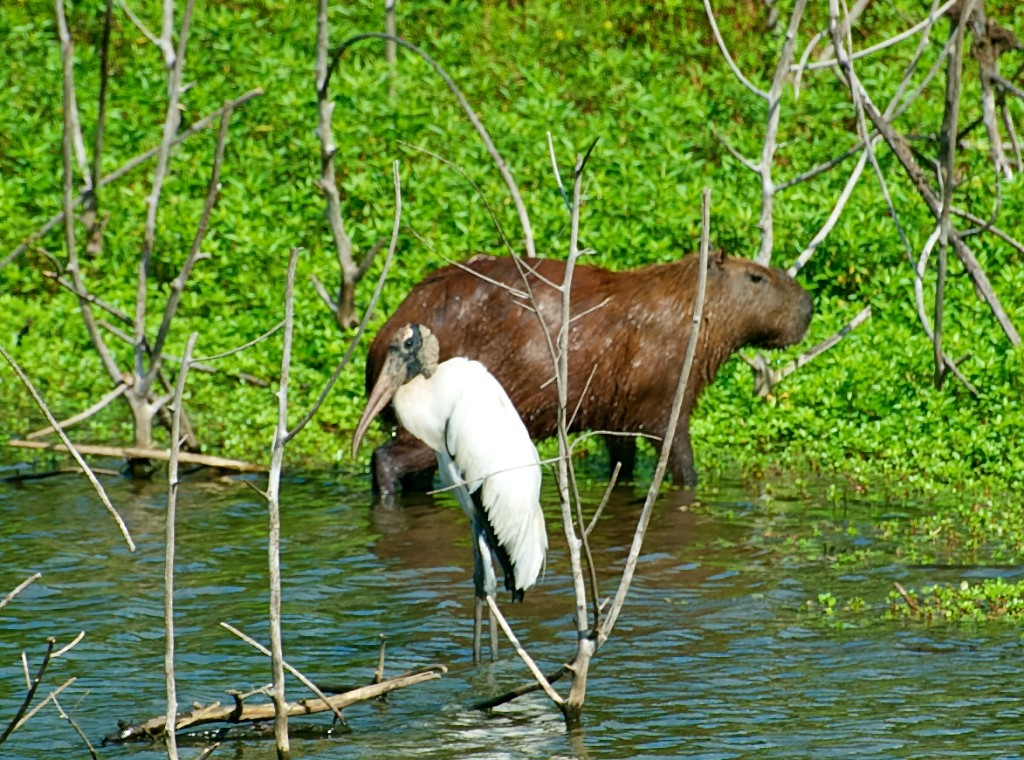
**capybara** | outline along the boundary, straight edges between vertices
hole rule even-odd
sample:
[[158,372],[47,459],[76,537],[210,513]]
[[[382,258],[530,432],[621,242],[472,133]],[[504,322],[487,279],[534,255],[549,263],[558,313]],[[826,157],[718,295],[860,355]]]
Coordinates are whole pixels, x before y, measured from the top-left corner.
[[[691,254],[677,261],[618,272],[577,264],[572,279],[569,369],[571,429],[664,435],[693,320],[699,257]],[[561,294],[556,288],[564,279],[565,263],[559,260],[477,256],[464,265],[445,266],[417,284],[372,341],[366,365],[366,389],[373,387],[396,329],[409,322],[427,325],[439,339],[443,359],[461,355],[482,362],[504,387],[535,440],[556,434],[557,396],[552,359],[538,319],[528,304],[523,273],[554,342],[561,315]],[[704,309],[695,356],[668,465],[675,483],[691,485],[697,482],[689,431],[689,417],[702,390],[713,380],[721,365],[742,346],[778,348],[801,341],[814,311],[811,296],[782,270],[716,252],[709,259]],[[407,487],[428,487],[436,466],[435,453],[399,427],[395,436],[373,452],[374,487],[381,495],[393,495],[400,480]],[[613,462],[622,462],[621,477],[631,479],[635,456],[635,438],[607,435],[605,439]]]

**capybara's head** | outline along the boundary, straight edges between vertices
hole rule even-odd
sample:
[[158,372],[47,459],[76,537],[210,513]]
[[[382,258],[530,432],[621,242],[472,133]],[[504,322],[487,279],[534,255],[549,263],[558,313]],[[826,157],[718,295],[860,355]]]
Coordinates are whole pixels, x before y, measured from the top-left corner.
[[716,251],[710,258],[707,285],[707,311],[718,314],[716,329],[729,334],[736,346],[746,345],[763,348],[779,348],[798,343],[806,334],[813,312],[813,302],[809,293],[781,269],[765,266],[741,257],[728,256]]

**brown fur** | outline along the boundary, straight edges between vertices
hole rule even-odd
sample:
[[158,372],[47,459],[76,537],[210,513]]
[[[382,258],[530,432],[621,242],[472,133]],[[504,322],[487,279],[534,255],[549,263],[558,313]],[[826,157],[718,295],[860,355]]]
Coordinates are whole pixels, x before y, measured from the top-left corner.
[[[699,258],[690,255],[678,261],[619,273],[580,264],[573,270],[572,315],[583,315],[571,323],[569,410],[580,404],[571,428],[664,435],[692,323]],[[391,335],[404,323],[424,323],[439,337],[442,361],[456,355],[480,360],[504,386],[534,439],[553,436],[557,422],[556,395],[551,358],[536,315],[505,289],[486,280],[495,280],[524,292],[523,279],[514,259],[480,256],[465,265],[479,276],[456,264],[442,268],[418,284],[381,329],[370,347],[366,370],[367,389],[371,388],[382,366]],[[709,263],[704,311],[696,355],[668,465],[677,483],[696,483],[688,420],[699,396],[731,354],[745,345],[775,349],[801,341],[813,315],[810,295],[782,271],[716,252]],[[399,479],[411,486],[415,476],[431,476],[436,463],[432,452],[399,427],[396,437],[374,451],[374,485],[382,494],[393,494]],[[540,277],[530,274],[529,285],[553,337],[557,334],[561,296],[550,283],[561,284],[565,269],[564,262],[546,259],[531,261]],[[606,436],[612,459],[624,462],[624,476],[631,477],[636,445],[632,437]],[[593,370],[593,377],[581,402],[580,396]]]

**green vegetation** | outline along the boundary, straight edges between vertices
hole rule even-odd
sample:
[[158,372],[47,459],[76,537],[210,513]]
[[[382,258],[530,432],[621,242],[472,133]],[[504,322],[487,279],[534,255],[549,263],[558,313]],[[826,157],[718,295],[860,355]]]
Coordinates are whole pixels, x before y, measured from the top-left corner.
[[805,611],[823,623],[841,630],[875,624],[884,621],[914,623],[970,625],[994,621],[1000,621],[1019,625],[1024,622],[1024,581],[1013,582],[1000,578],[994,578],[975,583],[964,581],[957,585],[927,585],[918,590],[899,588],[890,591],[885,601],[873,606],[859,596],[850,597],[842,601],[830,592],[819,593],[816,599],[806,601]]
[[[452,74],[487,127],[521,185],[541,252],[561,257],[568,246],[567,216],[551,175],[545,133],[550,130],[563,168],[596,136],[602,138],[588,168],[581,234],[596,263],[619,269],[667,260],[697,249],[701,187],[711,186],[713,241],[737,256],[757,250],[760,183],[712,136],[711,124],[749,156],[761,150],[765,106],[738,83],[715,47],[699,2],[521,3],[412,1],[399,3],[399,33],[425,49]],[[692,425],[699,471],[707,473],[739,464],[749,472],[811,472],[912,492],[968,489],[998,500],[1018,487],[1024,464],[1023,351],[1012,348],[953,257],[946,295],[945,347],[980,391],[975,399],[953,379],[935,389],[931,347],[916,320],[912,271],[870,169],[861,180],[841,221],[799,277],[816,299],[816,317],[805,345],[775,356],[780,363],[829,336],[869,303],[875,315],[833,349],[785,381],[767,401],[753,396],[750,370],[735,359],[704,396]],[[314,400],[347,343],[308,282],[311,274],[336,283],[335,258],[316,185],[319,169],[314,80],[315,5],[274,0],[246,3],[210,0],[196,10],[186,69],[183,126],[255,86],[266,92],[235,113],[222,175],[224,187],[203,250],[211,256],[195,268],[171,340],[171,353],[180,352],[190,331],[200,331],[197,355],[211,355],[249,341],[281,320],[286,253],[301,245],[292,399],[297,410]],[[423,62],[400,52],[393,101],[381,43],[367,41],[345,56],[334,80],[334,125],[346,223],[359,251],[390,232],[393,202],[390,163],[401,163],[404,212],[399,255],[370,332],[427,271],[476,251],[498,252],[501,246],[484,204],[461,175],[418,149],[433,151],[458,165],[484,190],[509,238],[516,239],[517,221],[497,172],[449,93]],[[61,208],[61,80],[52,4],[27,0],[0,8],[1,57],[0,212],[0,258]],[[0,341],[27,371],[60,418],[79,412],[110,388],[71,296],[42,275],[65,256],[59,226],[0,272]],[[188,405],[207,453],[265,459],[276,413],[273,391],[281,343],[275,338],[216,363],[222,374],[190,376]],[[121,14],[112,39],[109,119],[103,165],[108,172],[158,142],[166,89],[158,54]],[[781,181],[856,144],[852,106],[830,72],[806,73],[798,101],[786,92],[775,175]],[[207,129],[175,152],[161,210],[150,295],[151,333],[199,220],[215,134]],[[151,168],[148,164],[101,192],[100,210],[109,215],[102,258],[85,262],[85,278],[101,297],[131,313]],[[294,465],[342,464],[362,400],[362,349],[311,426],[287,451]],[[817,232],[849,174],[846,164],[777,197],[775,263],[786,264]],[[721,27],[741,69],[761,83],[770,75],[781,37],[763,31],[762,6],[733,0],[716,4]],[[91,142],[103,3],[89,1],[70,8],[80,108]],[[987,234],[970,240],[1014,324],[1024,330],[1024,256]],[[921,248],[933,225],[884,145],[878,156],[910,243]],[[42,425],[41,417],[9,370],[0,370],[4,433],[17,436]],[[924,5],[904,0],[872,9],[859,28],[867,45],[905,27],[924,13]],[[331,7],[332,41],[382,26],[381,3],[365,1]],[[964,153],[963,170],[976,213],[987,217],[992,178],[981,136]],[[75,439],[120,444],[129,438],[127,409],[115,404],[76,431]],[[880,92],[892,94],[912,42],[861,64],[861,76]],[[942,79],[935,81],[904,118],[916,134],[935,135],[942,117]],[[1020,175],[1002,183],[1002,226],[1024,239]],[[1019,34],[1024,33],[1024,5],[1004,1],[987,5],[990,16]],[[965,66],[964,125],[979,114],[978,84]],[[825,6],[810,10],[803,29],[825,28]],[[268,389],[230,379],[244,372],[270,383]],[[929,536],[943,526],[920,523],[908,533]],[[364,305],[373,286],[368,277],[358,292]],[[911,540],[912,562],[928,550]],[[933,45],[921,67],[931,66],[939,47]]]

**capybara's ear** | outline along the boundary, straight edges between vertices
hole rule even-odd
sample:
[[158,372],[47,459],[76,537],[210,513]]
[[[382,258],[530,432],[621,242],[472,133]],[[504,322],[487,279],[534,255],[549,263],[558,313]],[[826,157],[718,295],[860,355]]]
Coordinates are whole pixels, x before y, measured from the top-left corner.
[[709,251],[708,265],[709,269],[715,269],[719,268],[723,265],[725,258],[725,253],[723,249],[712,246]]

